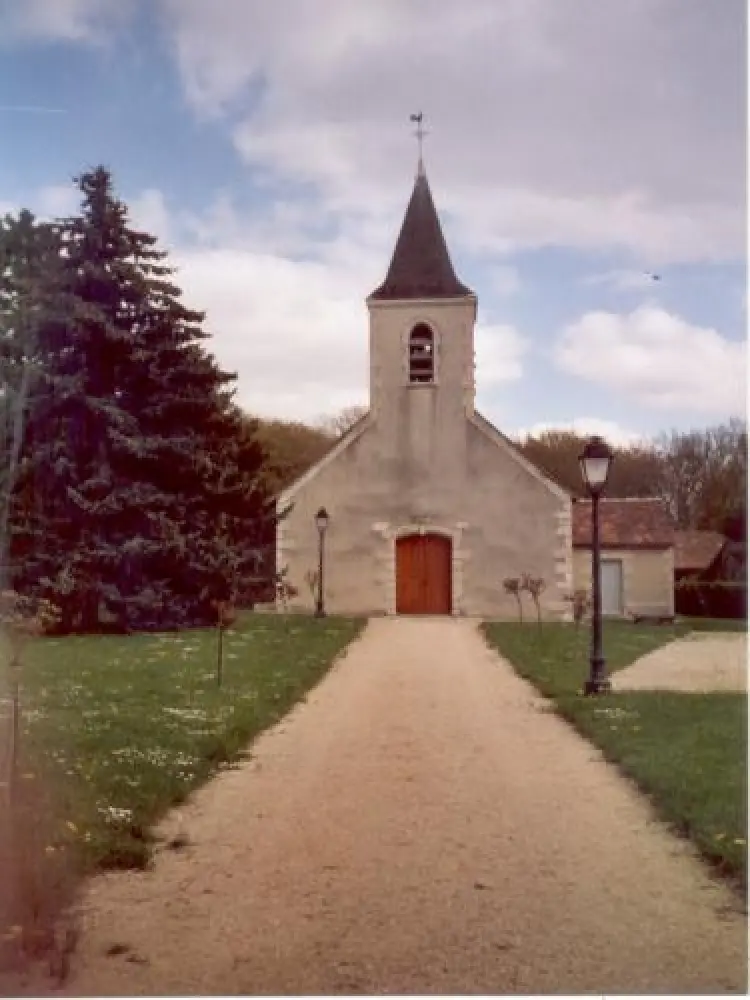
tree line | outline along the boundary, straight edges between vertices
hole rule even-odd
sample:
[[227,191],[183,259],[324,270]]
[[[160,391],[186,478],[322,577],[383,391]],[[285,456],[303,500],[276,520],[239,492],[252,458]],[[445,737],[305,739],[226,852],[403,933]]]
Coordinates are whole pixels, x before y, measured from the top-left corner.
[[[742,529],[746,516],[747,484],[747,432],[745,420],[731,419],[727,423],[686,431],[674,430],[660,434],[651,441],[625,447],[616,447],[606,494],[612,497],[661,497],[666,503],[678,528],[714,530],[733,538]],[[569,431],[551,431],[517,442],[522,453],[555,481],[577,496],[584,494],[578,459],[586,439]]]

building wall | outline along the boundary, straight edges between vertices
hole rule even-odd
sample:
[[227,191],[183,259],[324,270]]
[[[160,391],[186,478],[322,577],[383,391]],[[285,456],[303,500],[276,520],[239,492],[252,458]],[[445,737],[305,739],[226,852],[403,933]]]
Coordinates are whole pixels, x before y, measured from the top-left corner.
[[279,529],[279,566],[288,566],[288,581],[300,592],[289,606],[309,610],[314,606],[314,595],[304,581],[306,573],[317,568],[319,545],[314,513],[323,505],[331,518],[325,540],[325,597],[327,610],[338,613],[391,613],[395,611],[395,544],[397,537],[422,530],[446,534],[453,542],[453,596],[455,613],[496,617],[516,617],[516,601],[503,591],[503,579],[528,573],[545,578],[547,586],[541,600],[546,617],[558,617],[570,610],[562,596],[572,591],[569,502],[560,499],[464,419],[463,464],[457,463],[452,454],[450,477],[441,476],[437,469],[424,469],[421,485],[388,452],[388,443],[375,422],[368,424],[348,447],[323,467],[293,498],[294,507]]
[[[625,614],[664,616],[674,616],[674,548],[662,550],[626,549],[602,549],[602,559],[621,560],[623,568],[623,601]],[[591,549],[575,548],[573,555],[573,561],[575,589],[591,589]]]
[[510,577],[520,577],[524,574],[543,578],[545,582],[542,604],[547,617],[569,617],[570,605],[564,598],[572,592],[571,508],[569,498],[560,491],[552,492],[546,482],[513,454],[509,445],[497,440],[490,430],[467,421],[468,434],[466,494],[470,525],[465,534],[465,546],[471,557],[471,572],[467,575],[466,602],[472,613],[501,618],[517,617],[517,601],[505,592],[502,581]]

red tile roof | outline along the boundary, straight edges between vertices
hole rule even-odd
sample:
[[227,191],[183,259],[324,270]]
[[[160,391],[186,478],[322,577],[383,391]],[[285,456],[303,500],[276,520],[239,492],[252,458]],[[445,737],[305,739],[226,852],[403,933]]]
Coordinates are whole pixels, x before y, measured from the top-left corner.
[[699,571],[708,569],[722,550],[727,540],[725,536],[717,532],[705,530],[678,530],[675,534],[675,570],[690,571]]
[[[675,542],[675,532],[673,522],[663,501],[657,498],[602,498],[600,504],[600,538],[602,548],[629,548],[662,549],[672,547]],[[573,505],[573,545],[577,547],[591,547],[591,500],[576,500]]]

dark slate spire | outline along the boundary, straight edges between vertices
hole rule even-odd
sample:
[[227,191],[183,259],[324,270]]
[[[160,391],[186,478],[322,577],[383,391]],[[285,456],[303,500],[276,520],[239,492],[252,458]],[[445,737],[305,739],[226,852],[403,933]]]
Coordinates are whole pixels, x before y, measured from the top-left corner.
[[414,187],[405,215],[385,281],[369,297],[375,300],[460,297],[474,294],[456,278],[420,156],[419,167]]

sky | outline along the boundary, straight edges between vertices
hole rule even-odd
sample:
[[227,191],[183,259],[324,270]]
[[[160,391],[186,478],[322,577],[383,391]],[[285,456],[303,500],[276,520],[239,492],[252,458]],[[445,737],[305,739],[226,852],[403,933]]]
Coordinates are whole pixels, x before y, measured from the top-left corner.
[[424,113],[426,168],[456,272],[479,298],[476,344],[477,407],[508,435],[556,427],[603,434],[617,444],[744,417],[746,405],[746,0],[463,0],[282,0],[0,0],[0,211],[27,207],[43,218],[69,213],[79,205],[72,177],[100,163],[108,167],[134,222],[152,232],[169,252],[187,305],[205,312],[211,350],[223,368],[238,374],[236,401],[252,414],[310,421],[367,400],[367,296],[383,280],[413,183],[418,152],[410,114]]

